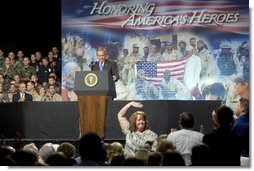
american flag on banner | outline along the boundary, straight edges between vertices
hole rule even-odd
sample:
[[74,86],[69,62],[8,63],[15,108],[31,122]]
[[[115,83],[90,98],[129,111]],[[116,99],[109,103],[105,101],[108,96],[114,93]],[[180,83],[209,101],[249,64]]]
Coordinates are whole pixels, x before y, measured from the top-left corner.
[[146,75],[146,79],[147,81],[151,81],[153,84],[158,85],[160,84],[163,78],[165,69],[166,70],[170,70],[171,72],[171,76],[181,81],[183,81],[186,58],[182,58],[184,59],[175,60],[163,61],[139,61],[136,63],[136,67],[137,71],[141,70],[141,69],[145,71]]

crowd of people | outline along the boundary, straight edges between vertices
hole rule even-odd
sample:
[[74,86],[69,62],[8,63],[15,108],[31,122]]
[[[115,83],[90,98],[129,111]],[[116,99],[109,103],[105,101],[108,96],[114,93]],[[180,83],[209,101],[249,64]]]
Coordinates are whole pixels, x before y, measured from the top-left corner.
[[[80,139],[77,146],[68,142],[64,142],[59,144],[46,143],[40,147],[36,147],[35,143],[25,144],[23,147],[19,145],[16,149],[7,144],[1,144],[0,153],[0,165],[15,166],[179,166],[183,167],[190,166],[250,166],[249,139],[249,100],[240,98],[235,113],[237,117],[235,120],[233,110],[226,106],[221,106],[211,113],[214,125],[214,131],[205,134],[201,128],[199,132],[193,130],[195,123],[195,119],[192,114],[188,112],[184,112],[179,115],[179,130],[172,128],[168,134],[157,135],[149,126],[148,118],[142,108],[144,107],[142,103],[133,101],[126,104],[117,114],[118,120],[123,133],[125,134],[125,141],[122,143],[116,141],[110,142],[104,142],[103,139],[94,133],[86,133]],[[137,109],[128,119],[126,113],[131,108]]]
[[61,90],[61,59],[59,49],[53,46],[46,56],[43,56],[41,52],[38,51],[27,56],[25,54],[22,50],[19,50],[16,55],[14,52],[8,52],[8,55],[6,57],[4,52],[0,48],[0,103],[12,102],[33,101],[62,101]]
[[[124,144],[118,142],[106,143],[97,135],[93,133],[86,134],[81,137],[78,148],[67,142],[60,144],[47,143],[41,147],[37,147],[34,143],[16,149],[6,144],[1,144],[0,153],[0,165],[17,166],[113,166],[249,166],[249,89],[248,84],[249,70],[248,65],[249,58],[247,43],[242,44],[236,57],[231,50],[231,46],[225,42],[220,45],[220,50],[214,57],[210,54],[204,41],[191,38],[190,41],[191,49],[186,49],[186,41],[179,41],[179,50],[174,49],[172,41],[161,42],[160,52],[155,44],[150,47],[144,47],[144,57],[139,52],[139,46],[135,42],[132,46],[133,50],[129,55],[127,49],[123,49],[123,53],[127,56],[117,60],[120,74],[112,74],[117,87],[121,83],[135,89],[132,93],[141,100],[152,99],[186,99],[191,100],[192,98],[210,100],[224,100],[226,92],[230,88],[218,82],[202,87],[202,93],[198,84],[200,79],[217,75],[224,76],[236,82],[235,88],[239,94],[233,95],[241,97],[235,109],[226,106],[222,106],[212,113],[212,121],[214,125],[213,132],[204,134],[202,130],[198,132],[193,130],[195,119],[191,113],[184,112],[179,115],[179,124],[180,130],[173,129],[168,134],[158,135],[149,127],[149,122],[146,113],[142,111],[143,104],[135,101],[128,102],[119,112],[117,116],[122,131],[126,138]],[[61,58],[57,47],[53,47],[44,58],[41,53],[37,52],[29,57],[25,56],[23,51],[11,52],[5,57],[4,52],[0,49],[0,103],[31,101],[62,101],[61,90]],[[137,60],[153,61],[164,60],[174,60],[187,57],[185,71],[191,66],[196,69],[197,73],[192,70],[186,72],[183,81],[176,80],[168,69],[164,71],[160,88],[146,81],[146,74],[144,70],[138,70],[136,79],[133,68]],[[96,63],[97,70],[104,70],[106,53],[103,49],[97,56],[103,65]],[[118,96],[128,100],[128,91],[124,89],[117,90]],[[128,109],[133,107],[139,109],[128,118],[126,116]],[[193,67],[193,63],[198,64],[198,66]],[[241,73],[241,78],[236,74]],[[67,85],[68,79],[63,84]],[[245,88],[243,92],[239,90]],[[122,59],[123,63],[119,63]]]

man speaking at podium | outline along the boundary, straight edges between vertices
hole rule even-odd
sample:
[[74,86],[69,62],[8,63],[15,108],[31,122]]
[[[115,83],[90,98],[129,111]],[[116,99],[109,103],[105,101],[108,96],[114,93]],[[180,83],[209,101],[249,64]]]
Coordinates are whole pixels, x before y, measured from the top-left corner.
[[116,62],[106,59],[107,57],[107,53],[105,49],[100,47],[100,48],[97,49],[97,55],[98,61],[95,61],[97,62],[91,64],[91,70],[94,71],[100,71],[107,70],[112,75],[113,81],[115,81],[116,82],[119,78],[118,68],[117,67]]

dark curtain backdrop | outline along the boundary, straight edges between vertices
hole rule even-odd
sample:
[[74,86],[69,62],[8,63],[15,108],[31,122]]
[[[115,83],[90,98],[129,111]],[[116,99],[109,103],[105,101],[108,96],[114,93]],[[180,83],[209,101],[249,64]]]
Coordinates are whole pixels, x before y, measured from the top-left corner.
[[[4,135],[5,138],[14,138],[16,132],[21,133],[23,139],[79,139],[79,115],[77,102],[31,102],[33,103],[26,102],[24,103],[0,103],[0,135]],[[205,133],[211,132],[213,128],[213,123],[211,119],[211,112],[221,105],[219,101],[160,101],[143,101],[144,106],[142,110],[146,112],[148,120],[149,120],[150,128],[159,135],[162,134],[167,134],[170,132],[170,128],[175,128],[179,129],[178,122],[179,114],[183,112],[190,112],[194,115],[196,123],[195,126],[195,130],[199,131],[200,123],[204,126]],[[121,131],[117,118],[117,112],[129,101],[113,101],[108,103],[105,130],[105,139],[110,140],[125,140],[124,134]],[[136,109],[131,107],[126,116],[129,117]]]
[[57,46],[60,50],[61,46],[61,0],[37,0],[33,1],[29,0],[21,0],[19,1],[9,0],[7,1],[1,1],[0,19],[1,23],[0,26],[0,48],[6,53],[3,55],[7,56],[9,51],[14,51],[23,50],[27,56],[36,51],[42,51],[43,55],[47,55],[47,53],[51,48],[53,46]]

